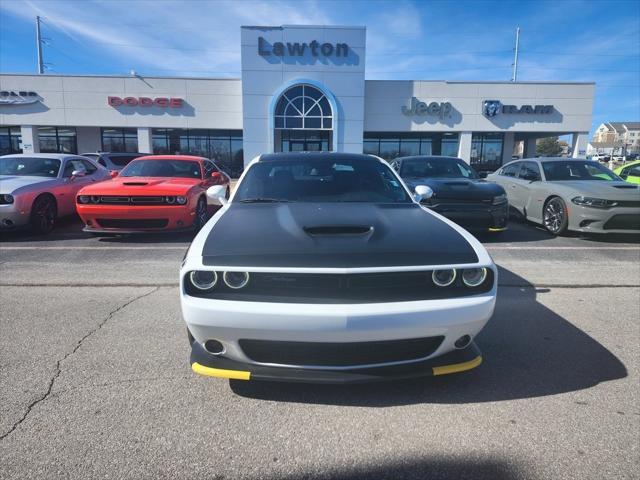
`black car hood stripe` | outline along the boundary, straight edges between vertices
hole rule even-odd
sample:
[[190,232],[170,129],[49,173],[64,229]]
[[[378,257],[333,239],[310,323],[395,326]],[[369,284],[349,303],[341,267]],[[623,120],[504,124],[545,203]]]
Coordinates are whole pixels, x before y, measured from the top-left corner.
[[[205,242],[202,253],[204,265],[216,266],[318,268],[344,268],[458,264],[476,263],[478,258],[472,246],[456,230],[414,204],[324,203],[281,203],[277,204],[232,204],[216,223]],[[310,234],[308,230],[326,232],[326,234]]]

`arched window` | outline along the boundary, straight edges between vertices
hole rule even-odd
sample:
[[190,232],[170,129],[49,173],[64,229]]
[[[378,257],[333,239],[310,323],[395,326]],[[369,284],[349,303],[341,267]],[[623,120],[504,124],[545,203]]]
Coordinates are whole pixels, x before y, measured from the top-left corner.
[[332,129],[333,123],[333,118],[331,106],[327,98],[322,91],[315,87],[307,84],[301,84],[290,87],[282,94],[275,107],[275,129],[324,129],[328,130]]

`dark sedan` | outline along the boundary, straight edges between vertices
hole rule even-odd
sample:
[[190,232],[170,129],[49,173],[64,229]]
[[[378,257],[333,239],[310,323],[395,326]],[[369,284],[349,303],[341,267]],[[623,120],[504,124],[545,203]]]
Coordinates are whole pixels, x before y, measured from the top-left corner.
[[430,198],[423,198],[422,204],[468,229],[479,229],[497,232],[505,230],[507,225],[509,207],[504,189],[498,185],[481,179],[472,167],[459,158],[440,156],[413,156],[396,158],[392,165],[412,191],[417,185],[426,185],[434,191]]

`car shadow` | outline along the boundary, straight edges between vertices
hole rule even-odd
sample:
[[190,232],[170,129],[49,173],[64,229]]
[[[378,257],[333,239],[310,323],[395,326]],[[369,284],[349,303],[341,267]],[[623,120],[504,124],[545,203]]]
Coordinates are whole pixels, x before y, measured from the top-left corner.
[[328,468],[323,471],[297,472],[284,476],[280,474],[272,476],[261,474],[257,478],[265,480],[297,480],[301,479],[310,480],[345,480],[368,479],[376,480],[389,479],[417,480],[432,479],[463,479],[486,480],[516,480],[533,478],[530,467],[518,459],[493,457],[477,458],[466,457],[463,455],[457,456],[439,455],[441,456],[397,458],[377,464],[354,465],[349,467],[337,468]]
[[422,403],[478,403],[538,397],[586,389],[604,382],[627,377],[626,367],[618,358],[592,337],[538,301],[538,296],[547,293],[550,289],[538,289],[514,273],[503,270],[500,279],[500,285],[495,314],[475,340],[483,354],[483,363],[476,369],[462,373],[411,380],[357,385],[319,385],[307,384],[230,381],[231,389],[240,396],[268,400],[335,405],[382,407]]

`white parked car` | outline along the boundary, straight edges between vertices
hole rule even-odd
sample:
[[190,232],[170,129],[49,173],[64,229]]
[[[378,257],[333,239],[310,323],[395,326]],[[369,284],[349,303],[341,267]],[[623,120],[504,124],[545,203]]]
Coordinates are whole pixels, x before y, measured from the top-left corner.
[[599,163],[583,159],[549,158],[538,158],[509,162],[494,173],[487,176],[487,180],[496,182],[504,188],[507,193],[509,205],[529,220],[542,225],[553,235],[562,235],[568,230],[598,233],[640,233],[640,186],[626,182],[610,170]]
[[181,306],[192,348],[191,363],[194,373],[224,378],[344,383],[451,373],[471,369],[481,364],[481,354],[473,340],[492,315],[496,299],[497,269],[486,250],[472,235],[454,223],[420,205],[419,199],[432,193],[428,186],[417,186],[412,193],[384,160],[368,155],[332,153],[262,154],[249,165],[228,203],[221,188],[210,187],[208,197],[224,205],[196,236],[185,258],[180,273]]
[[37,233],[48,233],[54,228],[57,218],[76,213],[76,193],[84,186],[110,178],[109,170],[84,157],[68,154],[36,154],[8,155],[0,157],[0,229],[11,229],[29,226]]

